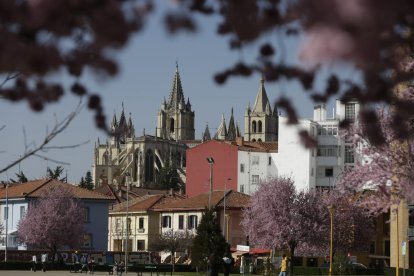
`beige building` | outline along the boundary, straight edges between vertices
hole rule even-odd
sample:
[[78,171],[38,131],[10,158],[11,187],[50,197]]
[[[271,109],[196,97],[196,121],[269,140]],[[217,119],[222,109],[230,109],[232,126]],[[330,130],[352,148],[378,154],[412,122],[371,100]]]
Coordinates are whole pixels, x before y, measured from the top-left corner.
[[[175,201],[183,198],[183,196],[175,195],[157,194],[159,195],[147,195],[129,201],[128,212],[127,211],[127,201],[114,206],[112,210],[109,212],[108,233],[108,251],[125,251],[126,249],[129,251],[147,251],[156,237],[157,238],[160,233],[159,223],[160,219],[160,214],[152,209],[155,206],[165,201]],[[128,214],[128,221],[127,218],[127,212]]]

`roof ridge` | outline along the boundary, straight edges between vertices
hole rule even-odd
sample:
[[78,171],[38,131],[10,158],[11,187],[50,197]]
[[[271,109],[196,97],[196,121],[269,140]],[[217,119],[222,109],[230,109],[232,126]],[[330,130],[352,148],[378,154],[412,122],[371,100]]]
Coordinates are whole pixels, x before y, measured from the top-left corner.
[[[42,187],[43,187],[47,184],[51,182],[54,179],[50,178],[49,179],[45,179],[45,182],[40,185],[34,189],[30,192],[25,195],[25,196],[29,196],[33,193],[38,190]],[[28,183],[27,181],[26,183]]]

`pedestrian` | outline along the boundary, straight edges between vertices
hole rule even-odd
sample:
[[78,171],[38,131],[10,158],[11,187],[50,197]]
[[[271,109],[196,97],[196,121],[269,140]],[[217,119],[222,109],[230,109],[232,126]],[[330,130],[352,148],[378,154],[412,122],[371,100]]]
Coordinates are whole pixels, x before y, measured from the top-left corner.
[[286,255],[285,253],[282,257],[282,260],[280,266],[280,272],[279,276],[286,276],[287,274],[288,260]]
[[91,257],[88,264],[89,272],[91,274],[95,273],[94,272],[94,270],[95,262],[93,257]]
[[122,276],[122,272],[123,274],[125,264],[124,261],[121,261],[117,266],[117,274],[118,276]]
[[82,273],[85,268],[86,273],[87,271],[88,273],[88,259],[87,255],[83,254],[85,255],[82,255],[81,260],[81,268],[79,272]]
[[37,258],[36,254],[33,254],[32,259],[32,266],[31,270],[34,272],[36,272],[37,260]]
[[41,255],[42,269],[43,272],[46,272],[47,267],[47,263],[48,255],[49,254],[45,253]]

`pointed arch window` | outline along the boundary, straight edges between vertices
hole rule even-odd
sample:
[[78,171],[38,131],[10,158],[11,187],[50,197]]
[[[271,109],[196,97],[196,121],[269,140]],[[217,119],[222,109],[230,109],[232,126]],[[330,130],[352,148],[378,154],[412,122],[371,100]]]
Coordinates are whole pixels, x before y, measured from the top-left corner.
[[261,133],[262,131],[262,121],[258,121],[258,132]]
[[256,133],[257,131],[256,125],[256,121],[253,121],[252,124],[252,129],[253,133]]
[[174,133],[175,127],[175,123],[174,118],[171,118],[170,121],[170,133]]
[[145,180],[146,182],[150,182],[154,180],[154,156],[152,151],[150,150],[148,150],[145,156]]
[[109,153],[106,151],[103,155],[103,165],[108,165],[109,163]]

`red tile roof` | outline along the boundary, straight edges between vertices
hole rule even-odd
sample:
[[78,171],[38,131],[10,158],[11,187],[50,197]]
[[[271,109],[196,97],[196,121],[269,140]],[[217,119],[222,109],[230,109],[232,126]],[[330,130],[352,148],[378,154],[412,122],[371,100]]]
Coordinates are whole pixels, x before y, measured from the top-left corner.
[[[240,151],[241,150],[246,150],[264,152],[277,152],[278,150],[278,143],[276,142],[243,142],[243,145],[238,145]],[[237,145],[236,141],[232,144]]]
[[[152,209],[156,211],[160,211],[199,210],[203,210],[208,207],[209,197],[209,193],[204,193],[188,198],[170,202],[165,202],[162,204],[155,204]],[[250,196],[237,192],[231,190],[226,192],[226,208],[243,208],[249,204]],[[211,203],[212,207],[217,208],[223,207],[223,203],[224,191],[213,191],[211,195]]]
[[[43,197],[44,191],[50,187],[59,187],[63,189],[67,189],[77,198],[81,199],[102,200],[113,200],[116,198],[82,188],[71,184],[66,183],[53,179],[43,179],[39,180],[30,181],[25,183],[14,184],[10,184],[7,190],[8,198],[34,198]],[[6,198],[6,188],[3,187],[0,191],[0,198]]]

